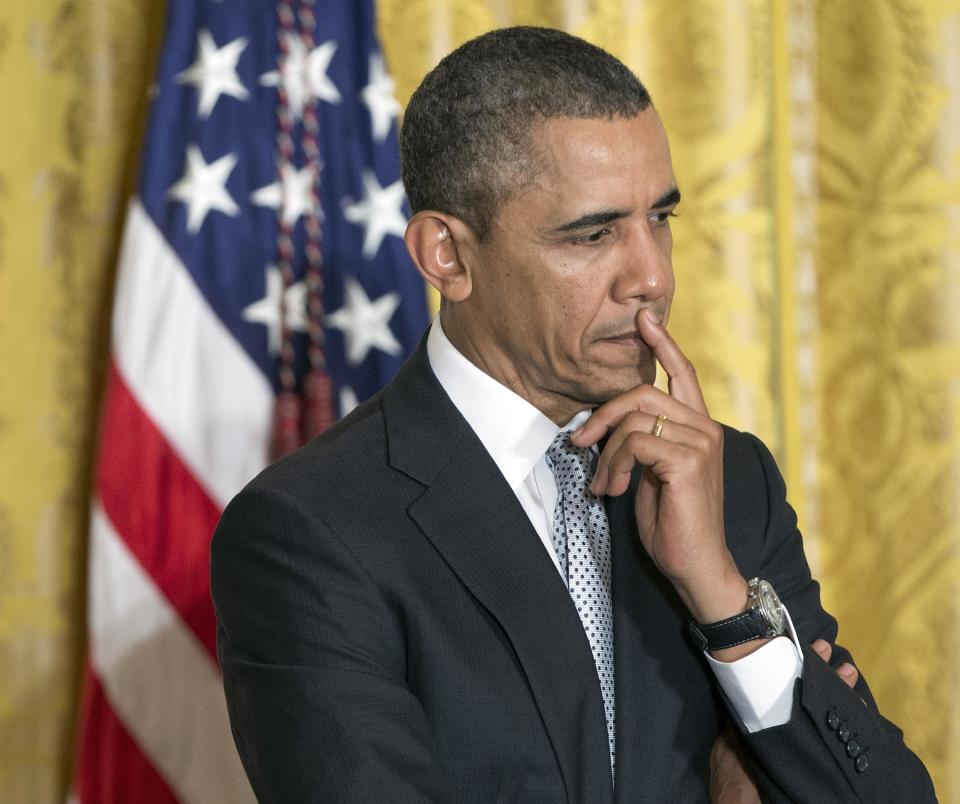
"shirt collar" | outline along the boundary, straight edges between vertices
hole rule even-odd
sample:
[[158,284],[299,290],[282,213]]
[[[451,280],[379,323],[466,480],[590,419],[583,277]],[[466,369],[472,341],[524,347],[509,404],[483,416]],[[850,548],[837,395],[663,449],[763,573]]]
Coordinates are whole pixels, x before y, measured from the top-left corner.
[[[457,350],[446,336],[437,315],[433,322],[427,340],[427,353],[432,370],[455,406],[464,417],[496,464],[512,489],[516,491],[541,458],[561,428],[526,400],[488,375]],[[577,414],[563,429],[575,428],[588,418],[590,411],[585,410]]]

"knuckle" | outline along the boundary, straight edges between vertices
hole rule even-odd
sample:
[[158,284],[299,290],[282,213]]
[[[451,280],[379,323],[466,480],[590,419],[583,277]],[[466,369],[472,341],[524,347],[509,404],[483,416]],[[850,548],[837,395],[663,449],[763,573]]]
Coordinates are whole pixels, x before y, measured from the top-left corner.
[[710,420],[708,430],[715,444],[722,446],[724,439],[724,431],[722,425],[713,420]]
[[637,387],[636,392],[636,397],[638,405],[642,407],[648,407],[657,399],[659,392],[654,385],[644,384]]
[[713,434],[709,432],[698,432],[694,438],[697,443],[697,452],[703,454],[704,456],[714,451],[715,441]]

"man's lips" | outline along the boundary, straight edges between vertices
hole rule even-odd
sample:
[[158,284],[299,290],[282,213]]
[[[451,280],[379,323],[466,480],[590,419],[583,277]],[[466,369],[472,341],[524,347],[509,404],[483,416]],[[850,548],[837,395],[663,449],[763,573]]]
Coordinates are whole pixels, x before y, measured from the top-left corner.
[[[602,329],[595,336],[599,342],[610,342],[623,345],[634,345],[641,344],[648,347],[641,334],[640,329],[635,319],[631,321],[625,320],[622,323],[622,329],[606,334]],[[658,323],[663,321],[664,315],[650,310],[654,318]],[[607,326],[612,329],[616,322]]]
[[602,338],[599,342],[619,351],[623,354],[628,356],[631,361],[638,358],[642,358],[647,354],[652,354],[652,351],[647,343],[643,339],[637,331],[632,331]]
[[606,337],[602,340],[625,342],[638,342],[636,341],[644,342],[639,332],[640,331],[632,331]]

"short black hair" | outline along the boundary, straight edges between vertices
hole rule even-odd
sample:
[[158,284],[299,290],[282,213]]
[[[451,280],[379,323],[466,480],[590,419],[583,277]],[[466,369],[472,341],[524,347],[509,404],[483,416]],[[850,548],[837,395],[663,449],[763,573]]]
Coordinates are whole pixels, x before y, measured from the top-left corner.
[[482,241],[499,207],[534,177],[535,162],[530,143],[531,127],[545,120],[559,118],[632,118],[652,104],[649,92],[623,63],[597,46],[559,30],[521,26],[494,30],[467,42],[443,58],[417,88],[406,109],[400,134],[402,179],[413,213],[429,208],[455,215],[469,225]]

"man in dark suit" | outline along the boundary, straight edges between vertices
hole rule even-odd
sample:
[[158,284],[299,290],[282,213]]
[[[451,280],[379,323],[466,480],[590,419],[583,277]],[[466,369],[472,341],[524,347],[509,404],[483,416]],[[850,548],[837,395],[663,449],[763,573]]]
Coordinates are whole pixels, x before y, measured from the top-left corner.
[[[710,749],[732,722],[758,790],[770,801],[930,801],[935,796],[926,770],[880,713],[843,648],[833,647],[837,623],[822,610],[778,470],[760,441],[711,421],[693,369],[665,327],[674,289],[669,218],[679,199],[665,135],[647,92],[625,67],[603,51],[558,31],[518,28],[493,32],[463,45],[428,75],[407,108],[401,138],[404,182],[414,212],[405,239],[417,267],[443,298],[440,317],[391,385],[319,439],[262,473],[228,507],[213,539],[212,589],[219,621],[218,643],[234,737],[256,794],[263,801],[673,802],[709,800]],[[668,394],[651,386],[658,361],[670,378]],[[833,669],[852,672],[853,689]]]

